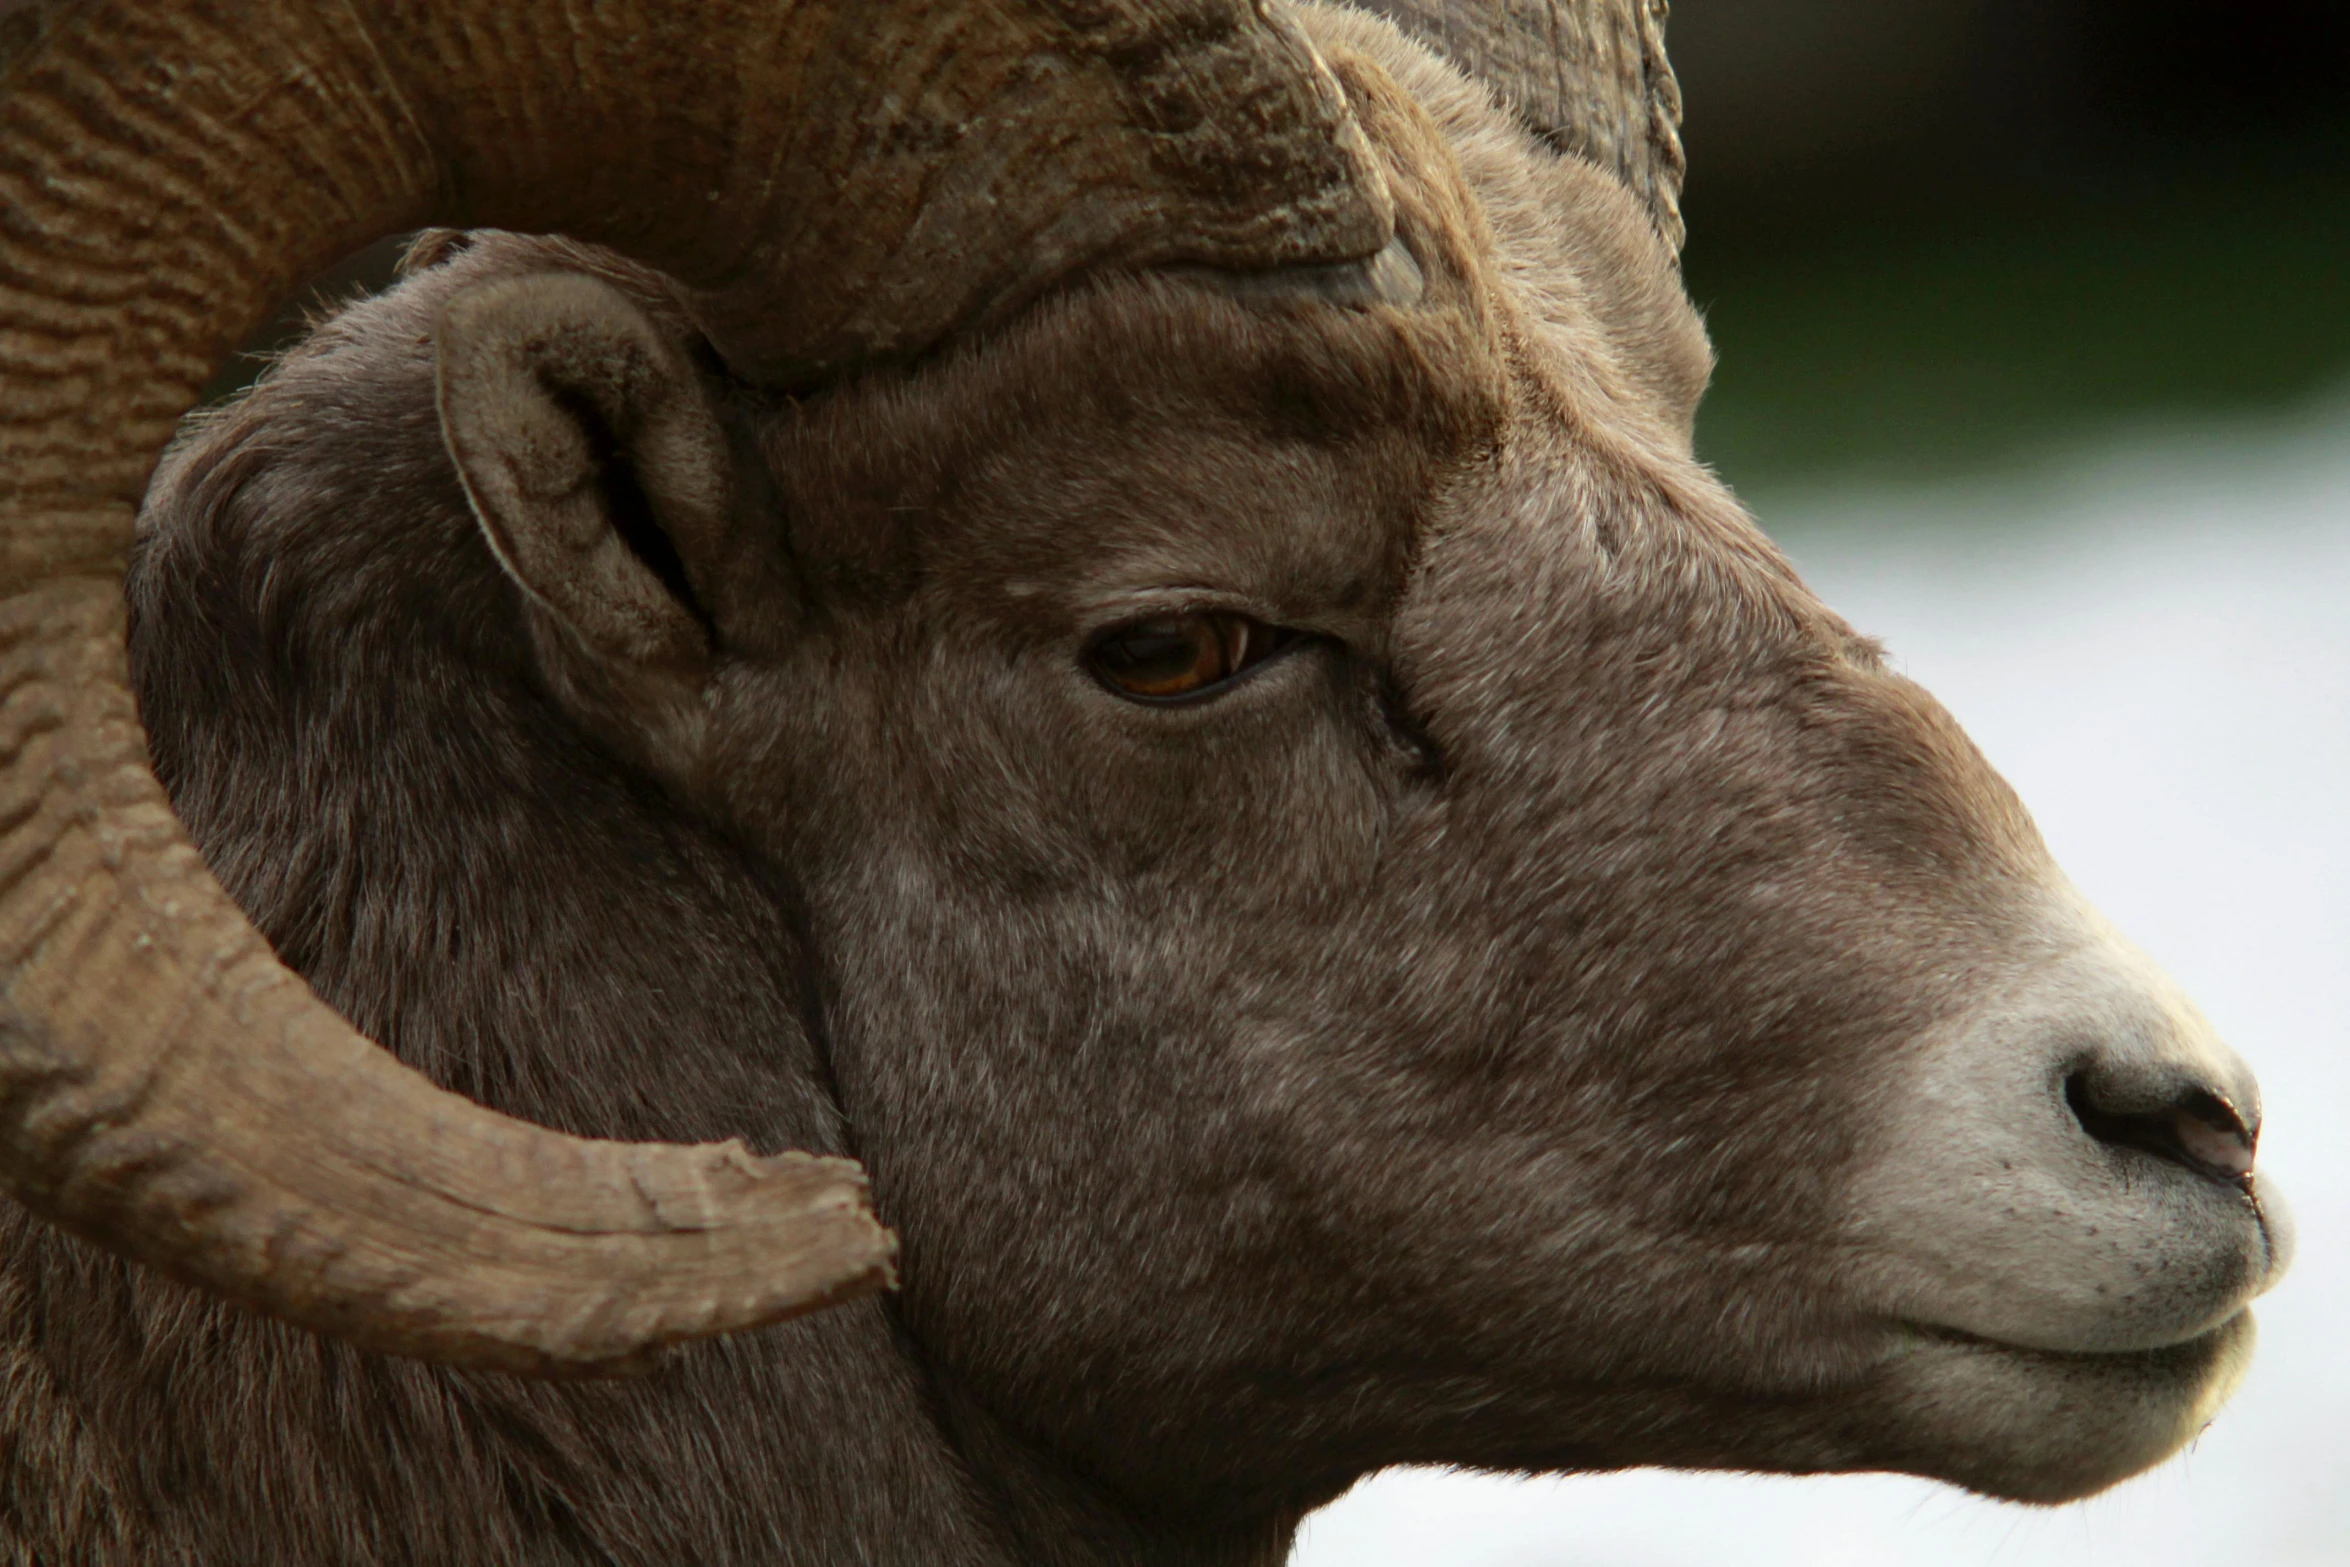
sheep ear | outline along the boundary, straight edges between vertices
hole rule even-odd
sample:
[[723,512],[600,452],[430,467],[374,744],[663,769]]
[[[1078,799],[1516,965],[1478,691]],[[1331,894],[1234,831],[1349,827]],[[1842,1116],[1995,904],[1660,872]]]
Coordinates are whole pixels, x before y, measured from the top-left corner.
[[596,654],[615,663],[695,670],[712,654],[707,582],[732,513],[729,448],[705,386],[678,343],[641,306],[611,284],[581,274],[561,273],[488,280],[455,294],[436,327],[437,405],[444,440],[489,543],[516,582]]

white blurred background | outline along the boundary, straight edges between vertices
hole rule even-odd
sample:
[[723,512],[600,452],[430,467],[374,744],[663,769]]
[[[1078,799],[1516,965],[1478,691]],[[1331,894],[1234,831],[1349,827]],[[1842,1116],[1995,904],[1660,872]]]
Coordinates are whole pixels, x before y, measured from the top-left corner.
[[1544,1481],[1408,1470],[1377,1476],[1307,1522],[1296,1567],[1976,1567],[2180,1564],[2280,1567],[2350,1564],[2350,786],[2350,398],[2331,398],[2286,415],[2145,425],[1958,479],[1871,484],[1823,478],[1777,485],[1756,509],[1818,590],[1946,703],[2031,806],[2059,860],[2094,902],[2177,976],[2261,1076],[2267,1108],[2260,1167],[2290,1201],[2301,1235],[2295,1270],[2260,1309],[2261,1349],[2244,1389],[2186,1455],[2102,1497],[2055,1511],[1992,1504],[1935,1484],[1884,1476],[1795,1479],[1643,1472]]

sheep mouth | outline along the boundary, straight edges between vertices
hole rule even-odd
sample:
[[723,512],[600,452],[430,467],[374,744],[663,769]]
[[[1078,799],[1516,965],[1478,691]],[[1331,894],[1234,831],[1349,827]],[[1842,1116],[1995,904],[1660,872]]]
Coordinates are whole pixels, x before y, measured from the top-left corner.
[[2219,1324],[2152,1348],[2065,1350],[2021,1345],[1953,1329],[1921,1325],[1910,1328],[1907,1349],[1887,1365],[1863,1403],[1873,1465],[1945,1480],[1985,1495],[2026,1503],[2057,1504],[2090,1496],[2172,1457],[2210,1422],[2243,1378],[2255,1340],[2252,1312],[2241,1308]]
[[2249,1326],[2251,1307],[2242,1305],[2218,1323],[2198,1328],[2157,1344],[2111,1349],[2059,1348],[2014,1342],[1939,1324],[1910,1321],[1903,1330],[1924,1345],[1938,1345],[1966,1352],[1985,1353],[2050,1364],[2095,1369],[2141,1366],[2151,1369],[2179,1365],[2188,1360],[2207,1358],[2223,1349],[2229,1340]]

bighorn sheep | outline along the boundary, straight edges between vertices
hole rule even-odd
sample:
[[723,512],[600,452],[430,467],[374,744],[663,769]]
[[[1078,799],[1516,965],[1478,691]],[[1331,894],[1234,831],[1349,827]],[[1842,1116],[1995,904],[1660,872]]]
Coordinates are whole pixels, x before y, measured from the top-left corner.
[[[1399,20],[1244,0],[599,0],[31,0],[0,11],[0,1180],[0,1539],[17,1562],[1273,1562],[1302,1514],[1379,1465],[1897,1467],[2020,1498],[2082,1495],[2172,1452],[2227,1391],[2286,1243],[2253,1184],[2255,1085],[2184,1000],[2067,889],[2018,804],[1941,710],[1810,596],[1689,448],[1709,352],[1676,278],[1678,151],[1658,0],[1396,5]],[[397,289],[347,311],[148,472],[212,365],[301,276],[374,237],[436,221],[515,231],[429,234]]]

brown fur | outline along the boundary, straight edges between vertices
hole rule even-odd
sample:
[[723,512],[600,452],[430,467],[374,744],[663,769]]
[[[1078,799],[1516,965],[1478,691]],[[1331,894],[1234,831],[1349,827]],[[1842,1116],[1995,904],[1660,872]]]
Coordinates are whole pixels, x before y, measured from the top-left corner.
[[[1466,84],[1374,24],[1336,13],[1315,25],[1389,164],[1429,295],[1415,310],[1244,305],[1182,278],[1086,282],[929,364],[780,403],[702,371],[735,455],[733,532],[686,561],[714,637],[692,727],[647,727],[639,679],[501,571],[469,509],[434,415],[432,338],[446,301],[481,279],[583,269],[613,279],[692,353],[657,279],[554,241],[428,242],[403,286],[328,323],[249,397],[198,427],[156,483],[133,587],[135,665],[160,772],[215,869],[297,970],[387,1048],[483,1102],[574,1131],[855,1152],[905,1243],[902,1293],[688,1353],[636,1383],[539,1386],[373,1358],[215,1305],[27,1221],[0,1215],[0,1555],[51,1563],[1274,1563],[1302,1513],[1382,1464],[1840,1466],[1882,1461],[1831,1238],[1860,1120],[1909,1039],[1950,1008],[2041,862],[2028,821],[1944,715],[1816,602],[1689,452],[1708,351],[1670,262],[1633,200],[1589,168],[1542,152]],[[1088,680],[1074,649],[1174,585],[1314,634],[1216,703],[1146,710]]]

